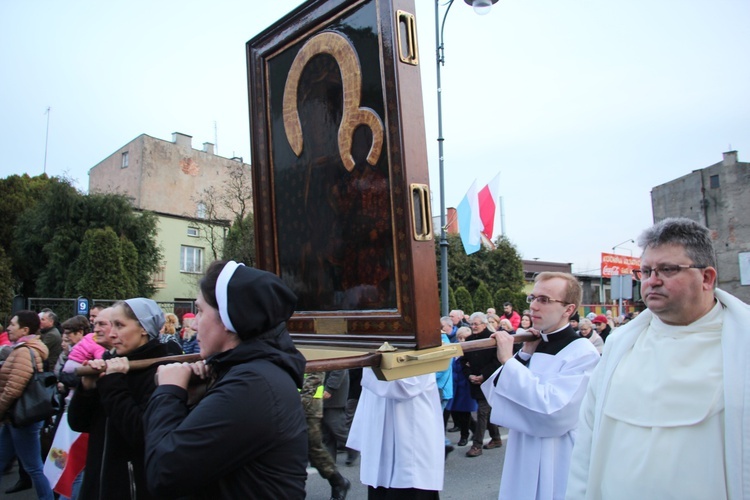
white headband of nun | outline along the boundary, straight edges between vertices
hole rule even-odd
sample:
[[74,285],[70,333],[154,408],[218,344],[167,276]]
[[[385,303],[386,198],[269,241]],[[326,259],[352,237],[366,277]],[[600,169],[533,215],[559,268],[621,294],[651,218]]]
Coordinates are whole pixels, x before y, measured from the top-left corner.
[[225,265],[220,274],[217,280],[215,292],[221,319],[225,327],[236,334],[237,331],[233,325],[229,316],[228,309],[227,295],[228,285],[234,273],[239,266],[244,266],[244,264],[233,261],[229,261]]

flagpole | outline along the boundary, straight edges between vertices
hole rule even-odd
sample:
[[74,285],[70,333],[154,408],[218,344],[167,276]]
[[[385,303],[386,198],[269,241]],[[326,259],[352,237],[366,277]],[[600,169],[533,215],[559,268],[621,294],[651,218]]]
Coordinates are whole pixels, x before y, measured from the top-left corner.
[[52,107],[48,106],[45,113],[47,116],[47,121],[45,139],[44,161],[43,168],[43,173],[46,174],[47,155],[48,147],[49,125],[51,108]]

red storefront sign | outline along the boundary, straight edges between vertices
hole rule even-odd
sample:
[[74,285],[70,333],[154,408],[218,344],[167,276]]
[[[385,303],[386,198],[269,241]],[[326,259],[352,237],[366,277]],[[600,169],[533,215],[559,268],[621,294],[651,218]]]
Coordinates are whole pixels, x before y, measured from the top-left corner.
[[640,258],[636,257],[607,253],[601,253],[601,275],[604,277],[610,277],[613,275],[632,274],[632,269],[640,269]]

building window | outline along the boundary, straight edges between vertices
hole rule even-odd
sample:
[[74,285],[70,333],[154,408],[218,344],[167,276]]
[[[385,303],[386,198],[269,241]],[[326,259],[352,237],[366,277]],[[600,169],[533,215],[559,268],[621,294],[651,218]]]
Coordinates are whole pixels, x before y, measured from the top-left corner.
[[128,152],[124,152],[122,153],[121,164],[121,168],[127,168],[129,165],[129,154]]
[[187,236],[192,237],[199,237],[199,228],[195,227],[188,227],[187,230]]
[[200,201],[197,205],[196,212],[196,217],[200,219],[205,219],[207,214],[207,211],[205,203],[201,202]]
[[180,272],[191,273],[202,273],[202,260],[203,248],[181,245],[180,268]]
[[719,175],[717,174],[715,175],[711,175],[710,178],[710,187],[711,189],[715,189],[720,187]]

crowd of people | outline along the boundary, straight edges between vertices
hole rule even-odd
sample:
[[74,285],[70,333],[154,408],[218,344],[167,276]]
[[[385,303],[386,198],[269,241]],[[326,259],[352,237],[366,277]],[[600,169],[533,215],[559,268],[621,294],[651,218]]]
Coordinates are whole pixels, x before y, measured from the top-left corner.
[[[302,387],[305,359],[294,346],[285,325],[294,310],[297,298],[276,275],[231,262],[212,263],[200,283],[196,302],[197,314],[186,313],[180,321],[148,298],[131,298],[106,307],[92,307],[89,317],[75,316],[57,325],[53,311],[15,311],[8,327],[8,345],[0,351],[0,470],[5,470],[17,457],[20,479],[6,494],[34,487],[39,498],[254,498],[304,498],[307,460],[307,426],[298,389]],[[28,425],[15,425],[11,410],[30,384],[33,369],[55,371],[58,391],[67,404],[61,412]],[[44,466],[40,430],[51,423],[85,437],[85,447],[72,448],[57,456],[56,465],[70,476],[66,465],[79,462],[82,466],[64,483],[51,481]],[[201,360],[193,362],[169,362],[169,356],[197,351]]]
[[[135,372],[126,377],[127,370],[125,361],[194,352],[195,332],[189,329],[194,313],[183,314],[182,336],[177,318],[172,312],[165,314],[151,299],[137,298],[116,303],[110,307],[94,305],[87,316],[77,315],[60,322],[55,312],[46,308],[39,312],[23,310],[14,313],[0,348],[0,417],[4,421],[0,428],[0,470],[5,470],[15,457],[19,465],[19,480],[4,492],[10,494],[34,487],[39,498],[53,498],[52,486],[43,471],[43,463],[55,433],[59,428],[83,431],[92,436],[82,459],[95,474],[79,474],[64,490],[63,498],[96,498],[115,492],[130,490],[131,476],[135,479],[133,486],[140,489],[140,497],[145,497],[147,489],[140,480],[143,472],[137,468],[144,461],[134,459],[143,453],[140,406],[145,406],[154,388],[148,370]],[[61,403],[59,412],[29,426],[16,426],[10,418],[10,410],[23,393],[32,376],[33,369],[54,373]],[[75,370],[84,366],[99,369],[106,376],[79,377]],[[46,433],[43,445],[39,437],[43,428]],[[106,477],[106,482],[99,483],[101,477]]]
[[[499,315],[494,309],[466,314],[458,309],[439,319],[443,343],[461,343],[463,355],[452,360],[447,370],[390,381],[379,380],[372,368],[305,373],[306,360],[295,347],[286,328],[297,298],[276,275],[229,261],[213,262],[200,282],[195,315],[170,318],[150,299],[134,298],[66,320],[58,327],[53,311],[16,311],[7,328],[9,345],[0,350],[0,470],[16,456],[26,475],[10,491],[33,486],[41,499],[56,497],[43,470],[40,433],[45,421],[17,427],[7,417],[35,370],[55,370],[60,394],[69,401],[63,422],[87,436],[84,465],[60,498],[304,498],[308,463],[330,482],[332,499],[345,500],[352,483],[340,473],[337,456],[344,451],[346,466],[360,461],[360,477],[371,499],[436,499],[443,488],[445,458],[457,447],[468,447],[464,457],[475,459],[491,449],[507,447],[497,495],[502,499],[750,498],[750,409],[745,396],[750,390],[747,362],[750,346],[744,327],[750,319],[750,306],[716,287],[716,262],[710,235],[706,227],[687,219],[667,219],[644,231],[638,241],[643,250],[640,269],[635,271],[647,310],[618,319],[603,313],[580,318],[581,286],[573,275],[546,271],[537,275],[527,299],[528,309],[519,313],[507,302]],[[197,345],[200,361],[138,364],[144,360],[195,351]],[[494,339],[494,347],[478,348],[474,340]],[[526,334],[522,344],[514,334]]]

